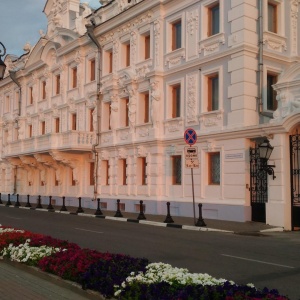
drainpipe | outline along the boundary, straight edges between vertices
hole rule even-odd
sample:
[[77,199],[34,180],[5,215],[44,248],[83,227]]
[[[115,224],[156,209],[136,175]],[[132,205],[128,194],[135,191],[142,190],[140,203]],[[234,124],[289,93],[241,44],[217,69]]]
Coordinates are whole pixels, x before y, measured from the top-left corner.
[[[9,71],[10,77],[17,85],[19,87],[19,91],[18,108],[18,115],[20,118],[21,114],[21,105],[22,93],[22,89],[20,84],[16,77],[16,71]],[[13,194],[16,194],[17,190],[17,178],[18,168],[19,167],[15,166],[14,173],[14,185],[13,183],[14,189]],[[17,125],[18,124],[18,120],[16,120]]]
[[98,51],[97,56],[98,62],[97,67],[98,65],[97,80],[97,102],[96,106],[97,110],[97,118],[96,139],[96,143],[92,145],[92,150],[95,156],[94,173],[94,195],[93,200],[95,201],[97,198],[97,189],[99,176],[98,175],[99,155],[96,149],[97,145],[98,147],[100,143],[101,112],[101,109],[102,95],[100,91],[101,87],[102,70],[101,67],[101,50],[102,50],[101,46],[96,37],[94,33],[95,25],[88,24],[86,27],[88,36],[97,47]]
[[258,109],[259,115],[266,117],[271,118],[273,117],[273,113],[268,112],[264,112],[263,107],[263,12],[264,4],[263,6],[264,1],[262,0],[258,0],[259,4],[258,5],[259,10],[258,25],[259,45],[258,66]]

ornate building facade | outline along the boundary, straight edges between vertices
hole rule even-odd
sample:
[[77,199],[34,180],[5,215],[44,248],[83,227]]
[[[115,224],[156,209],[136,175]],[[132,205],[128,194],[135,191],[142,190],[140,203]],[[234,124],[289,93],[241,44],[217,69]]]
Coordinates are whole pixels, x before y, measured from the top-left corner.
[[[193,169],[195,203],[203,203],[203,218],[245,221],[257,220],[288,229],[300,227],[299,170],[300,162],[298,136],[300,120],[300,81],[299,0],[246,1],[188,0],[128,0],[100,1],[102,5],[96,12],[77,0],[47,0],[44,11],[48,20],[47,34],[42,32],[38,43],[19,58],[9,55],[4,59],[8,67],[6,76],[0,83],[1,118],[0,131],[2,144],[1,159],[1,192],[59,197],[66,196],[70,205],[76,205],[77,197],[83,197],[84,207],[96,207],[94,199],[101,198],[102,209],[116,210],[116,199],[121,199],[122,209],[129,212],[139,212],[139,200],[144,200],[146,214],[166,214],[166,202],[170,201],[171,215],[193,216],[191,168],[186,167],[184,133],[187,128],[193,128],[197,133],[199,168]],[[266,139],[274,148],[268,163],[258,158],[258,147]],[[275,173],[274,177],[269,176],[271,165]]]

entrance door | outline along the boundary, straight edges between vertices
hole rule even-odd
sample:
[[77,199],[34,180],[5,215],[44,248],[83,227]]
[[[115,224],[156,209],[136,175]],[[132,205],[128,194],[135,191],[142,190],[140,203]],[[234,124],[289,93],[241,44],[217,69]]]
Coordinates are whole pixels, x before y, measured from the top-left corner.
[[252,221],[266,223],[266,204],[268,200],[268,188],[267,173],[262,167],[262,163],[259,157],[259,150],[257,146],[254,148],[250,148],[250,175],[251,179],[250,184],[250,194],[251,198],[252,216]]
[[292,230],[298,229],[299,231],[300,227],[300,133],[299,135],[297,130],[295,135],[290,135],[290,158],[291,180],[291,193],[292,213]]

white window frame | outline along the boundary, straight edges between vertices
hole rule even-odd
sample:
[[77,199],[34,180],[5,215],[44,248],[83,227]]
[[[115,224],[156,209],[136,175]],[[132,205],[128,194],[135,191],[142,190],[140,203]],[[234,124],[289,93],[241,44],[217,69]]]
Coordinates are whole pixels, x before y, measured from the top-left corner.
[[[224,96],[223,93],[223,82],[224,78],[223,73],[223,66],[219,66],[219,67],[208,69],[201,71],[200,96],[201,101],[200,102],[200,112],[203,113],[212,113],[219,112],[223,110],[223,102],[222,100]],[[212,75],[214,74],[218,74],[219,80],[219,109],[214,111],[209,111],[207,110],[208,104],[208,86],[207,81],[211,74]]]

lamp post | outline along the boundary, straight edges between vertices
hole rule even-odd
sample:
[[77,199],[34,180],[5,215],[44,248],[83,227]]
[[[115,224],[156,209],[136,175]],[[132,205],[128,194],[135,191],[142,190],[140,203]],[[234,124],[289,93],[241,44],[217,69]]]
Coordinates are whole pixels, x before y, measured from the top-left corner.
[[3,50],[0,49],[0,80],[2,80],[4,76],[6,68],[6,66],[4,62],[3,62],[1,58],[3,55],[4,57],[6,53],[6,49],[4,45],[0,42],[1,47],[2,45]]
[[269,159],[274,148],[274,147],[270,145],[269,140],[266,139],[258,146],[259,150],[259,155],[261,163],[261,169],[265,170],[268,174],[273,176],[273,180],[277,177],[274,175],[274,171],[275,165],[268,165],[267,163]]

